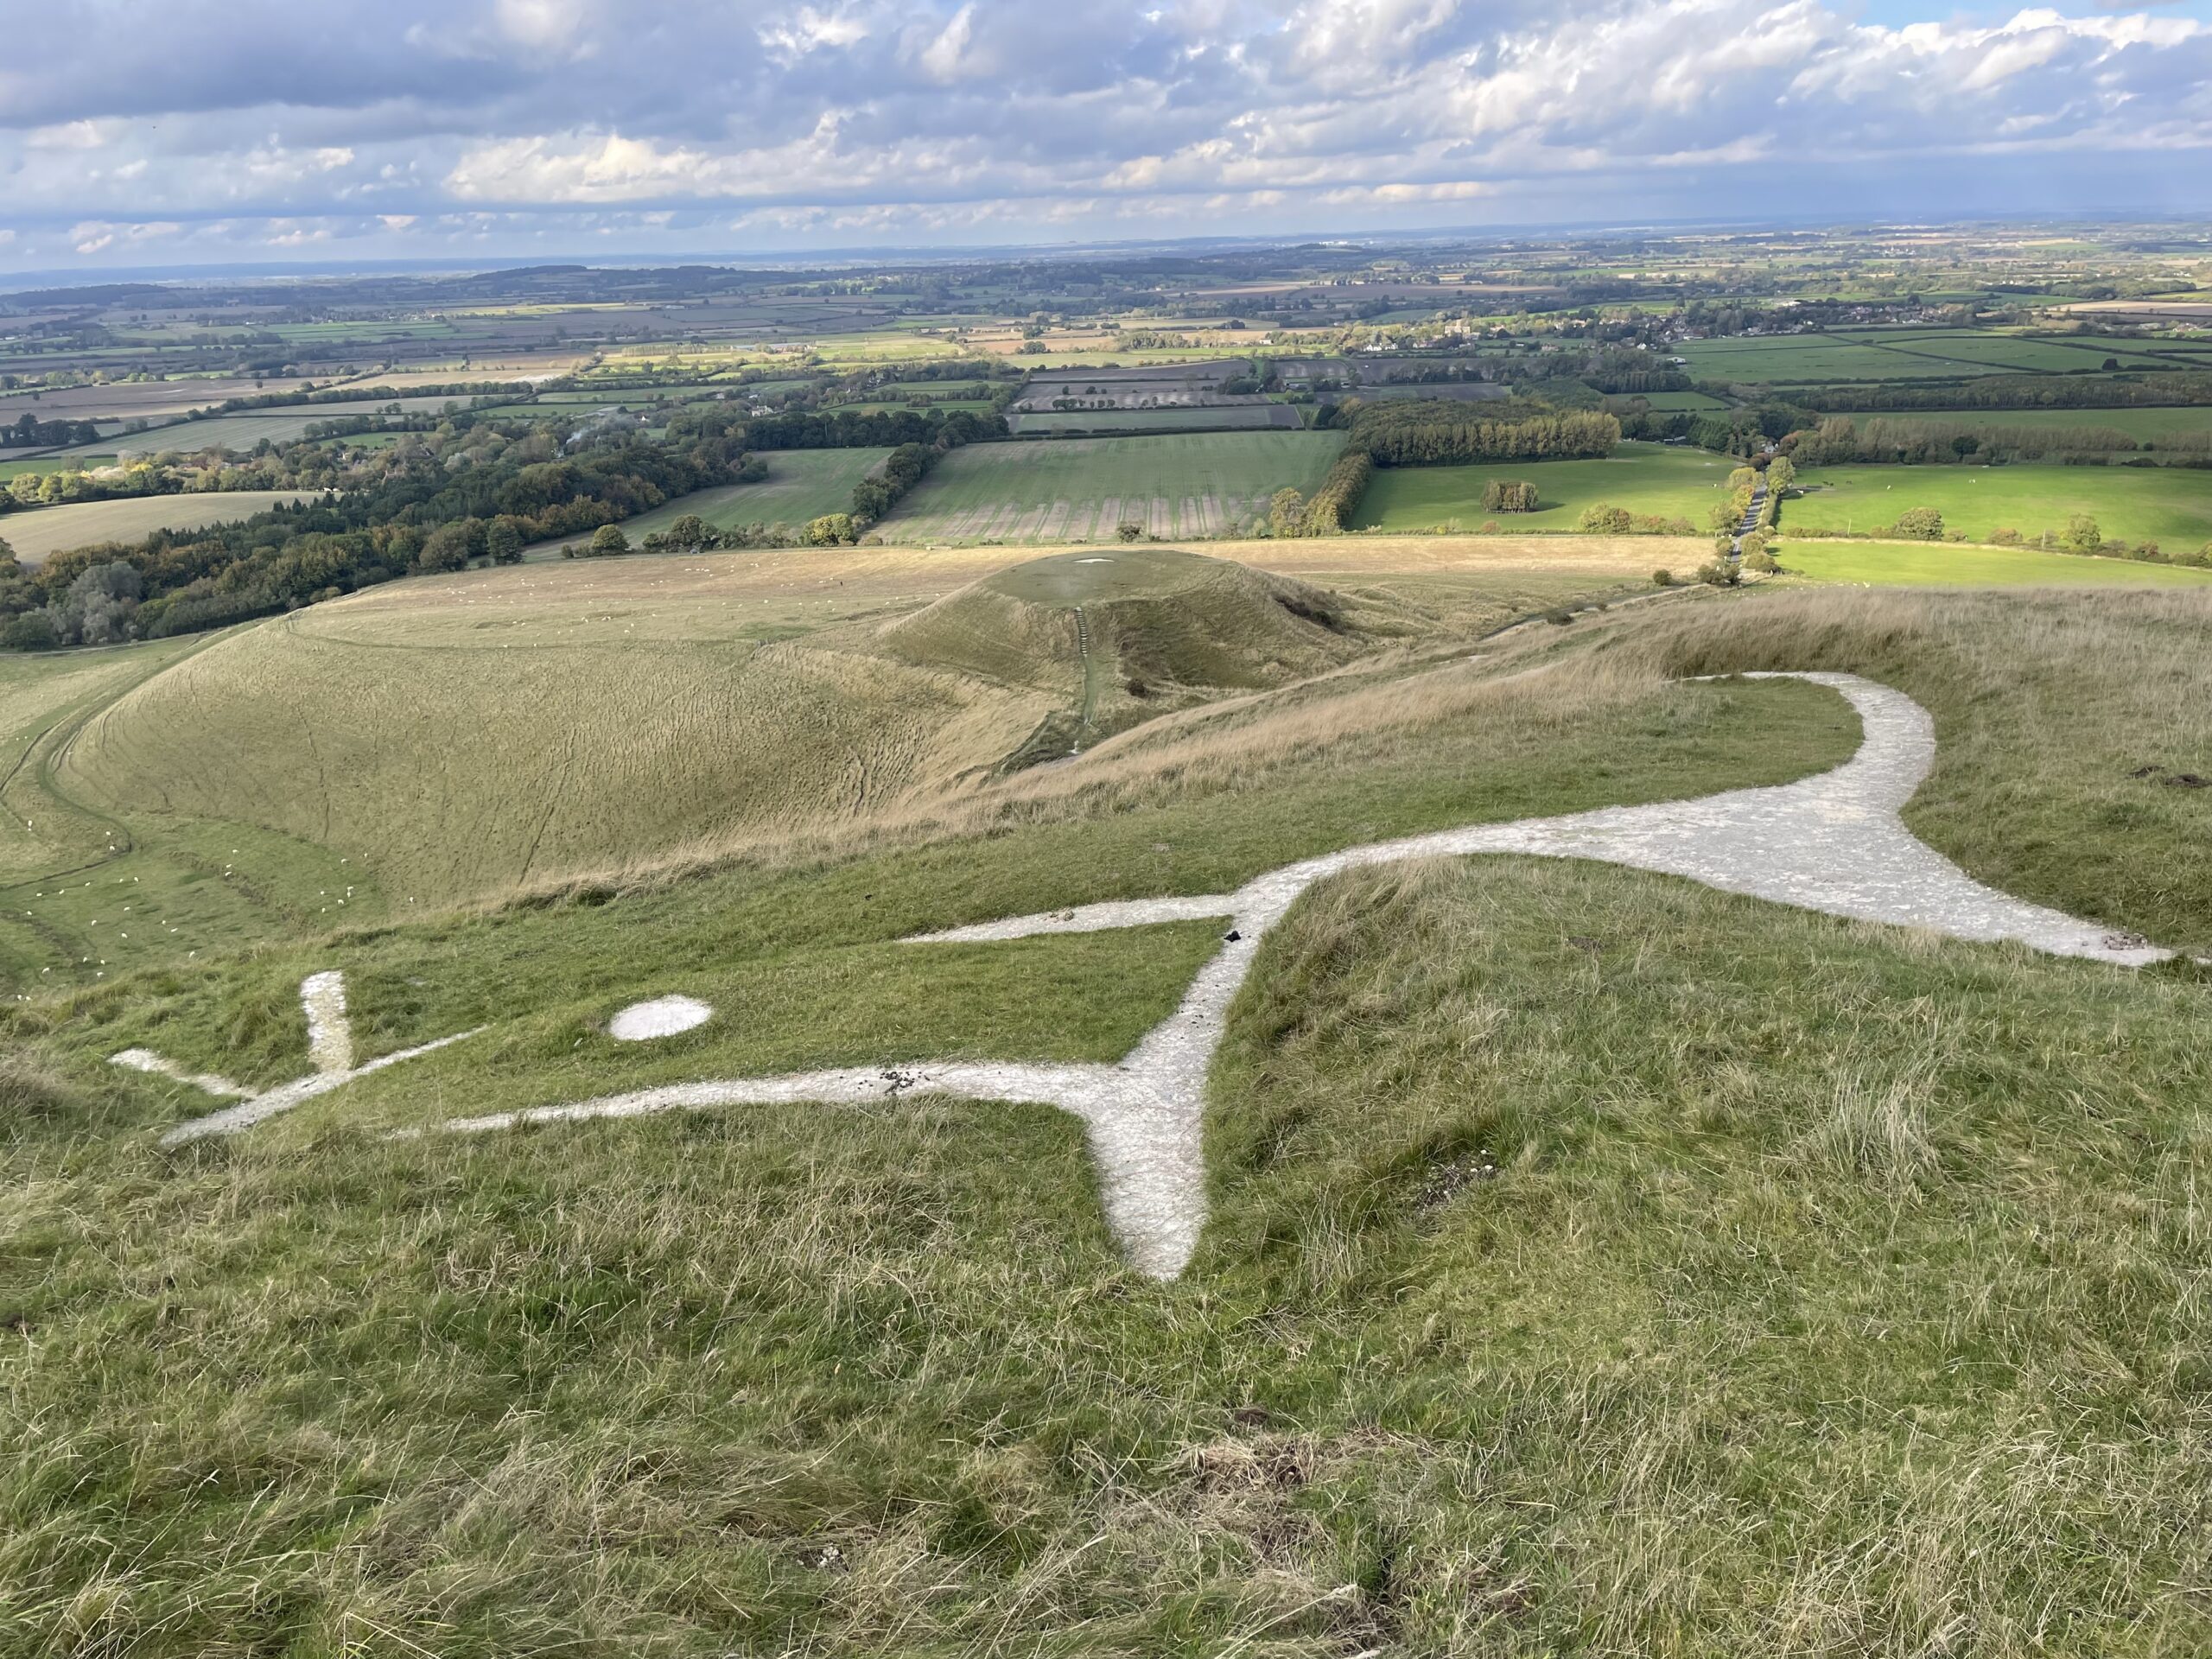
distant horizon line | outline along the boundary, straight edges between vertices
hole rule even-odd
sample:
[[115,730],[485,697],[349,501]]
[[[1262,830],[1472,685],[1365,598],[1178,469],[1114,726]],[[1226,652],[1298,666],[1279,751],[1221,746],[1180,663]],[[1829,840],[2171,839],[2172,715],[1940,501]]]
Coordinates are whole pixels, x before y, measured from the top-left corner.
[[2101,212],[1920,213],[1869,219],[1827,216],[1532,221],[1511,225],[1412,227],[1383,231],[1287,230],[1281,233],[961,244],[892,244],[616,254],[519,254],[470,258],[449,256],[354,259],[259,259],[105,267],[45,267],[0,272],[0,295],[45,289],[61,291],[129,284],[171,285],[210,281],[422,275],[467,275],[563,267],[588,270],[706,269],[747,270],[806,269],[899,264],[948,264],[982,258],[1062,261],[1150,251],[1268,250],[1310,245],[1364,248],[1430,243],[1505,244],[1535,236],[1679,235],[1695,233],[1878,232],[1962,226],[2193,224],[2212,230],[2212,215],[2172,211],[2112,209]]

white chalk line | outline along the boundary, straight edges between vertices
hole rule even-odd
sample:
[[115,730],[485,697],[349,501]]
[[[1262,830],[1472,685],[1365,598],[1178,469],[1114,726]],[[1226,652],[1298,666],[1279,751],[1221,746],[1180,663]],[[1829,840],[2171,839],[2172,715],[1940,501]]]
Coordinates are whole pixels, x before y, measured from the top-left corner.
[[355,1065],[342,973],[327,969],[303,979],[299,993],[308,1030],[308,1057],[316,1070],[311,1074],[264,1091],[254,1091],[213,1074],[196,1074],[149,1050],[132,1047],[111,1056],[110,1064],[180,1081],[211,1095],[238,1098],[239,1103],[175,1127],[160,1137],[159,1144],[167,1148],[208,1136],[238,1133],[364,1076],[449,1046],[486,1029],[480,1027]]
[[1163,1280],[1179,1275],[1192,1252],[1206,1216],[1201,1132],[1206,1077],[1224,1036],[1227,1008],[1250,971],[1261,940],[1312,884],[1344,871],[1429,856],[1504,853],[1590,860],[1684,876],[1715,888],[1840,917],[1916,927],[1969,941],[2014,940],[2046,953],[2140,967],[2171,953],[1985,887],[1919,841],[1897,815],[1926,775],[1935,753],[1933,720],[1904,695],[1853,674],[1806,673],[1745,677],[1802,679],[1836,689],[1860,715],[1864,740],[1853,758],[1833,770],[1789,785],[1731,791],[1698,799],[1466,827],[1351,849],[1262,874],[1231,893],[1094,904],[918,936],[907,944],[976,943],[1218,918],[1230,924],[1221,950],[1198,973],[1175,1010],[1118,1064],[926,1063],[673,1084],[573,1103],[448,1121],[434,1128],[459,1134],[744,1104],[852,1103],[922,1094],[1056,1104],[1085,1123],[1109,1224],[1133,1265]]

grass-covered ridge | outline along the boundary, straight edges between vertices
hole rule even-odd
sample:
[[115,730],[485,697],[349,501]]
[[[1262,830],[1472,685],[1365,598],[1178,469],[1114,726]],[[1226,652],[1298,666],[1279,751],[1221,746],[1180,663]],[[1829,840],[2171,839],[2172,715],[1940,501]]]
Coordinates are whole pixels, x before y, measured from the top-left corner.
[[[1461,636],[1171,713],[898,824],[728,844],[697,864],[145,971],[16,1007],[0,1077],[0,1602],[27,1652],[1174,1653],[2119,1654],[2203,1646],[2203,1310],[2207,981],[2186,965],[2136,974],[1840,923],[1614,868],[1493,859],[1401,868],[1324,883],[1268,941],[1214,1076],[1206,1133],[1213,1222],[1188,1274],[1164,1287],[1128,1271],[1105,1236],[1078,1127],[1049,1110],[927,1101],[734,1110],[458,1140],[380,1131],[677,1078],[939,1056],[1111,1059],[1171,1004],[1214,943],[1209,924],[916,950],[909,932],[1109,898],[1219,891],[1296,857],[1413,830],[1789,779],[1849,753],[1856,722],[1818,686],[1678,678],[1762,666],[1855,669],[1905,689],[1936,716],[1938,769],[1910,815],[1918,832],[1989,880],[2178,945],[2212,938],[2199,887],[2209,796],[2161,777],[2208,772],[2202,595],[1859,594],[1815,590],[1676,595],[1474,644]],[[245,1137],[162,1154],[154,1135],[208,1102],[101,1062],[131,1043],[260,1084],[301,1070],[300,977],[343,967],[367,1053],[487,1024],[480,1037],[358,1082]],[[704,996],[716,1020],[642,1051],[607,1037],[613,1008],[671,990]],[[1113,577],[1059,565],[1000,582],[1088,606]],[[699,607],[671,590],[607,627],[680,638]],[[512,615],[424,601],[425,644]]]
[[1693,626],[1662,619],[1623,644],[1678,673],[1816,668],[1863,672],[1909,693],[1936,715],[1938,749],[1931,775],[1904,814],[1913,830],[1980,878],[2008,891],[2201,952],[2212,948],[2212,886],[2196,878],[2212,853],[2212,793],[2185,780],[2212,774],[2212,663],[2195,646],[2212,624],[2212,593],[2190,591],[2080,593],[1779,593],[1699,613]]

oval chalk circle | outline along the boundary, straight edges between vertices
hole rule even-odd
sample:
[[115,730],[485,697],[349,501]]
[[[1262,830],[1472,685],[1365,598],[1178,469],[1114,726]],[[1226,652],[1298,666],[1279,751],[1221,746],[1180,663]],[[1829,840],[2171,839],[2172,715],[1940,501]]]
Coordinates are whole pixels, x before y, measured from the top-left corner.
[[714,1016],[711,1006],[684,995],[671,995],[629,1005],[615,1014],[607,1027],[610,1035],[623,1041],[642,1041],[673,1035],[698,1027]]

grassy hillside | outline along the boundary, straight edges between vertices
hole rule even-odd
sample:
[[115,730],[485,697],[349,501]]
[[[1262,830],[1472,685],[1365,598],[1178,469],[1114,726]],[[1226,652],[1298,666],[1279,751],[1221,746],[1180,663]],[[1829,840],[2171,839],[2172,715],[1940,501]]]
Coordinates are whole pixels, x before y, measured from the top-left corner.
[[2074,513],[2091,514],[2107,538],[2158,542],[2168,551],[2195,550],[2212,541],[2212,475],[2190,469],[2015,465],[1994,467],[1873,466],[1808,469],[1798,474],[1804,493],[1783,503],[1783,530],[1869,530],[1891,523],[1906,508],[1933,507],[1942,512],[1946,528],[1981,542],[2000,529],[2010,528],[2032,540],[2048,531],[2056,541]]
[[1160,539],[1230,534],[1285,486],[1311,492],[1342,448],[1342,434],[1272,431],[1058,440],[1045,444],[975,444],[949,454],[879,527],[887,541],[1112,541],[1121,523],[1136,522]]
[[1147,571],[1147,580],[1088,603],[978,588],[943,599],[996,563],[868,549],[731,554],[695,560],[569,563],[396,584],[242,631],[98,709],[50,758],[51,787],[105,821],[246,823],[351,861],[404,910],[444,904],[561,874],[666,857],[691,845],[910,816],[993,769],[1048,759],[1157,714],[1336,666],[1363,650],[1623,585],[1619,566],[1567,567],[1553,577],[1514,563],[1464,576],[1415,574],[1403,596],[1367,582],[1365,598],[1334,601],[1297,583],[1162,550],[1115,548],[1068,571]]
[[[2,803],[24,828],[0,836],[0,874],[20,884],[0,910],[0,986],[75,982],[384,913],[385,878],[402,911],[562,869],[671,856],[702,812],[715,846],[787,833],[792,824],[896,823],[912,806],[875,772],[833,785],[817,756],[784,768],[770,758],[785,735],[817,752],[874,702],[812,725],[804,693],[765,723],[719,726],[681,758],[655,758],[734,696],[772,694],[777,664],[812,663],[824,694],[851,682],[898,696],[916,673],[984,674],[963,692],[1003,713],[1010,734],[997,760],[1047,758],[1124,723],[1221,693],[1154,676],[1132,696],[1102,613],[1088,664],[1043,657],[1006,680],[982,666],[903,658],[885,626],[1002,569],[1007,550],[888,548],[766,551],[694,559],[566,563],[394,584],[238,634],[208,668],[213,697],[166,735],[168,709],[202,684],[155,677],[214,641],[204,639],[0,663]],[[1466,635],[1556,603],[1645,589],[1649,547],[1605,539],[1426,538],[1418,543],[1223,543],[1223,550],[1269,559],[1323,587],[1342,587],[1386,655],[1392,638]],[[534,858],[512,828],[483,836],[480,823],[514,817],[501,794],[531,800],[547,827]],[[995,717],[948,733],[948,764],[995,740]],[[298,689],[316,724],[286,718],[264,688]],[[594,710],[645,709],[644,739]],[[84,728],[144,683],[145,692],[87,739]],[[1234,678],[1242,688],[1277,671],[1256,656]],[[912,732],[915,723],[899,709],[880,715],[884,733]],[[1091,722],[1068,721],[1090,686]],[[491,754],[496,766],[423,757]],[[701,782],[728,764],[736,782]]]
[[59,768],[64,785],[105,808],[251,822],[339,850],[375,870],[402,905],[442,903],[552,873],[624,862],[714,835],[825,821],[887,807],[1005,756],[1046,712],[1040,698],[943,671],[772,637],[776,628],[639,642],[634,620],[597,617],[540,644],[513,609],[470,644],[413,645],[370,596],[230,639],[130,695],[89,722]]
[[1655,617],[1637,644],[1670,672],[1700,673],[1777,667],[1843,669],[1871,675],[1908,692],[1935,713],[1940,744],[1933,772],[1904,814],[1915,831],[1979,875],[2010,891],[2212,955],[2212,888],[2195,878],[2212,853],[2212,813],[2205,791],[2165,780],[2212,775],[2212,664],[2194,645],[2212,615],[2212,594],[2200,584],[2183,591],[1955,593],[1767,594],[1753,604],[1703,612],[1694,629]]
[[274,506],[301,499],[296,492],[237,491],[148,497],[74,504],[12,512],[0,518],[0,534],[24,564],[36,564],[71,549],[111,542],[137,543],[160,531],[187,531],[251,518]]
[[[1602,503],[1637,513],[1686,518],[1703,532],[1713,505],[1725,498],[1726,478],[1738,461],[1704,450],[1643,443],[1624,443],[1615,456],[1602,460],[1378,468],[1360,505],[1356,527],[1397,531],[1430,530],[1446,525],[1468,531],[1492,520],[1516,533],[1574,531],[1585,509]],[[1541,507],[1534,513],[1501,513],[1484,510],[1483,487],[1492,480],[1526,480],[1538,486]]]
[[[890,845],[861,838],[481,915],[408,919],[16,1007],[8,1071],[11,1349],[0,1373],[0,1586],[32,1645],[167,1655],[386,1643],[454,1656],[575,1650],[1036,1652],[1891,1654],[2194,1651],[2212,1637],[2191,1586],[2208,1567],[2196,1357],[2212,1338],[2200,1297],[2209,982],[2186,967],[2137,974],[1836,922],[1617,869],[1497,860],[1405,866],[1323,884],[1267,942],[1212,1081],[1205,1141],[1214,1217],[1189,1274],[1166,1287],[1130,1273],[1105,1237],[1077,1126],[1046,1109],[930,1100],[721,1111],[467,1139],[385,1140],[380,1128],[697,1076],[957,1053],[1109,1059],[1171,1004],[1213,942],[1206,924],[915,950],[910,931],[1113,897],[1216,891],[1295,857],[1413,830],[1780,780],[1834,762],[1858,738],[1839,700],[1802,683],[1681,683],[1678,673],[1808,663],[1878,673],[1932,709],[1943,747],[1913,822],[1978,874],[2177,944],[2212,940],[2203,794],[2128,775],[2147,762],[2212,772],[2202,594],[1694,594],[1173,715],[1008,779]],[[301,974],[342,965],[370,1052],[490,1023],[478,1038],[361,1080],[238,1141],[161,1154],[151,1139],[199,1097],[99,1064],[128,1043],[261,1082],[299,1070]],[[673,989],[707,997],[726,1017],[643,1052],[607,1036],[612,1008]],[[1020,603],[1071,598],[1065,567],[1012,578]]]
[[16,993],[105,980],[149,964],[193,962],[201,952],[257,938],[317,933],[349,919],[376,920],[384,912],[374,875],[333,851],[226,819],[179,820],[157,812],[121,818],[82,798],[59,780],[60,763],[86,723],[119,698],[206,647],[207,639],[174,639],[120,648],[39,657],[0,657],[0,982]]
[[956,667],[988,681],[1038,687],[1063,700],[1006,764],[1017,767],[1077,752],[1112,731],[1230,692],[1280,685],[1344,664],[1375,645],[1376,626],[1395,635],[1414,632],[1402,607],[1380,613],[1305,583],[1174,550],[1119,548],[1029,561],[987,578],[880,631],[873,647],[909,663]]

